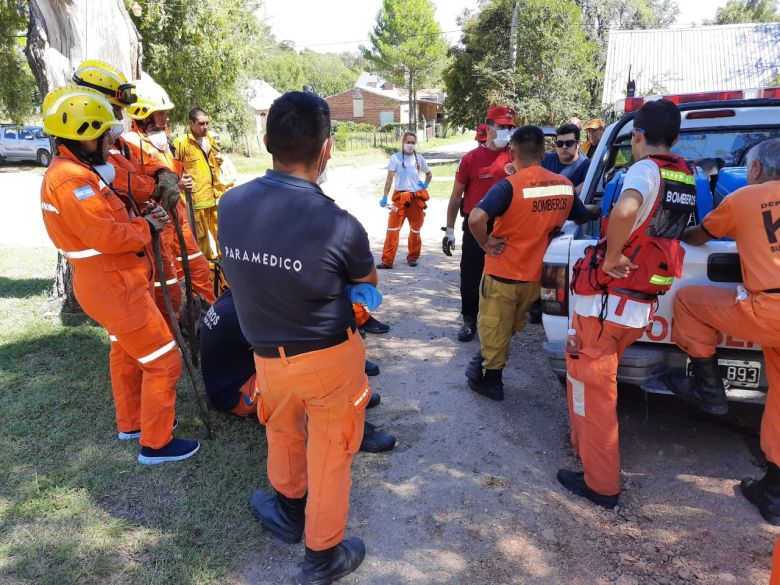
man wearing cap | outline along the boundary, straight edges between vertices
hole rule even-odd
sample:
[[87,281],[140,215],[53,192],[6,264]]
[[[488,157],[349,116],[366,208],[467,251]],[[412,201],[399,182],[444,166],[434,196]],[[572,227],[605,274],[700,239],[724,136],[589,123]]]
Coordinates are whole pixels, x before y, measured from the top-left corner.
[[513,172],[508,146],[511,135],[515,127],[515,111],[509,106],[496,105],[489,108],[486,121],[486,142],[484,147],[480,146],[464,155],[458,166],[447,212],[447,220],[443,242],[443,252],[450,257],[455,244],[454,227],[458,211],[463,215],[463,241],[460,265],[460,286],[462,306],[463,325],[458,334],[458,340],[464,342],[472,340],[476,332],[477,318],[479,303],[479,285],[484,266],[484,252],[473,236],[468,225],[468,219],[471,211],[492,186]]
[[484,146],[487,140],[487,125],[484,123],[480,123],[476,129],[475,139],[480,146]]
[[602,119],[599,118],[588,121],[585,127],[587,139],[582,145],[581,149],[588,159],[592,159],[598,145],[603,135],[605,127],[605,123]]
[[542,162],[542,167],[554,173],[564,176],[574,184],[576,193],[579,194],[588,171],[590,159],[579,151],[580,135],[580,130],[573,122],[558,127],[556,131],[555,152],[546,153]]

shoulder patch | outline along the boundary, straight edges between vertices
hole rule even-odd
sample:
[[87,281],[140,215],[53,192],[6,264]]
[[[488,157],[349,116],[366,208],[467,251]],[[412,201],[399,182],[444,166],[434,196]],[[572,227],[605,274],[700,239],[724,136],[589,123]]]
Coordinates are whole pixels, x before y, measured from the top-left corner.
[[95,192],[92,187],[87,185],[76,189],[75,188],[73,192],[77,199],[78,200],[83,200],[90,197],[94,196]]

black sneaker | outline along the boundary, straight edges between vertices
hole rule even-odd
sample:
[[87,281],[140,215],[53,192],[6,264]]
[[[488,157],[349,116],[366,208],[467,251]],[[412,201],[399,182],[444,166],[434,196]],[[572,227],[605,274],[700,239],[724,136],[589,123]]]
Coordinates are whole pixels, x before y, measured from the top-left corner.
[[385,334],[390,330],[390,326],[382,323],[372,316],[363,324],[361,328],[364,332],[368,333],[377,334]]
[[330,585],[333,581],[345,576],[354,571],[363,562],[365,555],[365,545],[359,538],[353,537],[344,540],[334,547],[321,551],[314,551],[306,547],[304,562],[302,566],[301,581],[304,585]]
[[366,408],[369,409],[373,408],[380,404],[381,398],[380,394],[376,391],[372,391],[372,394]]
[[587,499],[597,505],[610,510],[614,510],[619,504],[619,494],[610,496],[600,494],[589,488],[585,482],[583,472],[577,472],[565,469],[560,469],[557,474],[557,479],[561,485],[576,495]]
[[410,267],[415,267],[418,265],[418,261],[416,260],[408,260],[407,262]]
[[380,263],[376,265],[376,268],[380,270],[385,269],[392,269],[393,267],[389,265],[387,265],[383,263]]
[[363,438],[359,450],[364,452],[377,453],[385,452],[393,449],[396,443],[396,437],[391,434],[383,432],[370,423],[365,422]]
[[153,449],[149,447],[142,447],[138,459],[139,463],[148,465],[169,462],[185,460],[196,454],[201,444],[196,440],[178,439],[174,437],[165,447],[158,449]]
[[[127,432],[119,432],[118,435],[119,440],[134,440],[139,439],[141,434],[141,429]],[[174,418],[173,426],[172,429],[175,430],[178,424],[177,419],[178,418]]]
[[471,341],[474,337],[476,333],[477,327],[476,318],[472,317],[468,317],[464,316],[463,319],[464,322],[458,333],[457,337],[458,341],[463,342],[467,342]]
[[376,376],[380,374],[380,369],[379,365],[366,359],[364,371],[367,376]]

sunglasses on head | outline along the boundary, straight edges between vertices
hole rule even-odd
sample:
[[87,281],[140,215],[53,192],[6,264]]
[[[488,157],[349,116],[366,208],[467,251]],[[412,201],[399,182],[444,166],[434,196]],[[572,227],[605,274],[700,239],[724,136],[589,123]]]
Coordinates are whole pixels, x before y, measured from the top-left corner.
[[555,142],[556,147],[561,148],[569,148],[575,145],[578,142],[575,140],[559,140]]
[[645,130],[641,128],[635,127],[630,132],[632,136],[636,133],[644,134],[645,132]]

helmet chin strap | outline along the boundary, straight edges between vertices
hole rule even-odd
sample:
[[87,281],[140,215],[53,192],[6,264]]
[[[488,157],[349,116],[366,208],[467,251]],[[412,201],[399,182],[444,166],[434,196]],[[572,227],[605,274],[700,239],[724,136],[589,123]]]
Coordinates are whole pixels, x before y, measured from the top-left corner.
[[69,140],[65,144],[78,160],[86,164],[91,167],[94,165],[101,165],[106,163],[103,152],[103,144],[105,137],[105,133],[97,139],[97,150],[91,153],[85,152],[81,141]]

